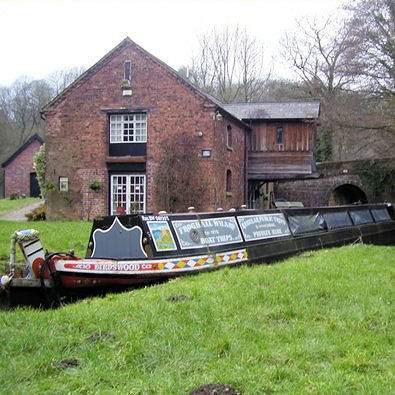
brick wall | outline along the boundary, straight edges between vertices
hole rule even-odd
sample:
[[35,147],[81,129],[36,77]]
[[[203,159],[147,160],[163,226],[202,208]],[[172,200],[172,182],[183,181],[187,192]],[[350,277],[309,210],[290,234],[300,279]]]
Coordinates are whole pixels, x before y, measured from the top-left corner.
[[[86,218],[109,213],[109,180],[107,168],[109,131],[109,116],[102,109],[141,108],[147,109],[146,201],[147,211],[158,211],[162,207],[157,207],[154,191],[155,172],[165,154],[160,143],[169,138],[175,141],[180,137],[188,136],[194,155],[199,158],[196,173],[191,175],[197,184],[205,178],[216,180],[213,185],[207,187],[200,198],[200,210],[213,210],[216,195],[221,205],[225,208],[244,203],[244,197],[238,185],[244,185],[241,161],[244,154],[243,130],[238,126],[234,125],[237,147],[232,151],[226,152],[223,143],[226,136],[226,122],[212,119],[216,109],[214,104],[195,92],[160,63],[130,42],[126,42],[109,56],[95,66],[76,84],[58,100],[46,109],[47,180],[54,184],[55,190],[48,195],[47,210],[49,219],[68,218]],[[125,60],[132,60],[131,82],[132,96],[123,96],[121,87]],[[238,187],[233,196],[226,197],[224,181],[227,168],[231,168],[234,175],[234,185]],[[103,190],[93,196],[87,189],[87,184],[93,179],[103,182]],[[57,190],[60,176],[69,177],[69,192],[61,192]],[[212,158],[201,158],[202,149],[212,149],[213,153]],[[204,133],[201,138],[199,132]]]
[[[246,203],[245,190],[246,183],[245,178],[245,151],[246,141],[245,130],[238,125],[229,117],[223,114],[222,121],[215,121],[214,134],[214,145],[215,149],[213,153],[214,170],[214,176],[212,181],[213,185],[213,189],[216,195],[217,206],[226,209],[234,208]],[[231,170],[231,189],[230,193],[226,193],[226,174],[227,170]],[[227,147],[227,130],[229,126],[231,128],[232,138],[232,147]]]
[[16,193],[20,195],[30,196],[30,173],[34,172],[33,165],[33,158],[42,144],[36,140],[30,144],[11,161],[4,169],[4,192],[5,197],[9,197],[11,194]]
[[363,187],[359,178],[357,175],[338,175],[336,176],[329,176],[324,178],[300,180],[280,181],[276,182],[275,187],[275,194],[276,198],[284,198],[289,201],[298,201],[303,203],[305,207],[312,207],[327,206],[330,202],[331,195],[335,189],[343,185],[350,185],[359,188],[364,193],[365,188]]

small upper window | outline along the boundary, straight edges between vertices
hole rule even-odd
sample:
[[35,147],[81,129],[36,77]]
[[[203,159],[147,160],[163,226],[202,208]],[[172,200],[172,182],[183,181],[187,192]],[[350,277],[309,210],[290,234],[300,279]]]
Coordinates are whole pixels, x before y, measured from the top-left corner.
[[131,80],[131,61],[125,61],[124,64],[124,80],[129,81]]
[[66,192],[70,191],[69,190],[69,181],[68,177],[59,177],[59,191]]
[[276,144],[281,145],[279,144],[284,144],[284,138],[283,127],[281,126],[276,128]]
[[232,148],[232,128],[229,124],[227,127],[227,146],[228,148]]
[[120,115],[110,115],[110,143],[143,143],[147,142],[147,114],[124,114]]

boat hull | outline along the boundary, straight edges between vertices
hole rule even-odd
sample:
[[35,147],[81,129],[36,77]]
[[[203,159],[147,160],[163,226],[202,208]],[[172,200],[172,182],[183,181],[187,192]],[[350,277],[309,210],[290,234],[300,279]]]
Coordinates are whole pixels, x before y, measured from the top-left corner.
[[[341,246],[358,242],[381,245],[395,245],[395,219],[393,207],[389,205],[365,205],[328,208],[291,209],[268,211],[247,210],[231,213],[180,214],[155,216],[138,215],[134,216],[107,217],[94,222],[91,234],[86,258],[78,258],[62,253],[52,253],[41,266],[44,270],[36,271],[36,279],[13,279],[9,286],[0,293],[0,297],[7,298],[10,305],[28,304],[49,306],[59,304],[66,298],[72,298],[76,295],[91,295],[140,287],[179,276],[218,269],[222,267],[273,261],[305,251]],[[32,269],[39,267],[32,262]]]
[[135,261],[98,260],[94,261],[83,259],[74,261],[68,260],[60,260],[56,262],[56,269],[63,286],[67,288],[133,287],[183,275],[218,269],[225,266],[233,266],[264,262],[270,262],[305,251],[342,246],[359,242],[368,244],[385,245],[395,244],[395,223],[390,222],[377,225],[367,225],[351,229],[345,229],[313,235],[308,235],[250,246],[244,249],[217,254],[193,256],[189,257],[165,260]]

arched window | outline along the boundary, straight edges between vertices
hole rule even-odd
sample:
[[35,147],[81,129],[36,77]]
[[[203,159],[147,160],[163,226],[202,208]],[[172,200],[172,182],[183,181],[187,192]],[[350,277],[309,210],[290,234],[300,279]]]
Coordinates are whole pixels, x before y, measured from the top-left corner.
[[232,148],[232,128],[229,124],[227,127],[227,148]]
[[231,170],[228,169],[226,173],[226,191],[227,193],[231,193],[232,191],[232,179],[231,181],[232,175]]

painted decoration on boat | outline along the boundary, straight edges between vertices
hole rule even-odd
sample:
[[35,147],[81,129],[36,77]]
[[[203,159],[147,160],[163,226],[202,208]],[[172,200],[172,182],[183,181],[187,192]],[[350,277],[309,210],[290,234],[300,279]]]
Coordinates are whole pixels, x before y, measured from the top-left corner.
[[243,242],[235,217],[223,217],[219,218],[207,218],[199,220],[180,220],[172,221],[172,224],[176,233],[181,249],[190,249],[230,244]]
[[281,213],[275,213],[271,214],[250,215],[242,216],[238,216],[237,219],[240,225],[241,230],[246,241],[259,240],[270,238],[286,236],[290,236],[290,231],[287,223],[283,214]]
[[147,256],[142,245],[142,229],[136,225],[132,228],[125,228],[116,216],[115,217],[114,221],[108,229],[104,230],[100,229],[96,229],[93,233],[94,248],[92,253],[91,258],[104,258],[116,259],[139,258],[146,258]]
[[131,261],[98,260],[82,259],[77,261],[63,260],[57,261],[55,265],[57,270],[64,272],[86,273],[105,274],[120,274],[129,275],[133,273],[152,272],[184,271],[202,269],[208,267],[220,266],[234,264],[248,260],[248,254],[246,249],[237,250],[210,255],[204,255],[180,258],[161,260],[149,260],[141,262]]
[[169,225],[167,221],[147,221],[147,224],[155,245],[155,247],[158,252],[163,251],[172,251],[177,250]]

